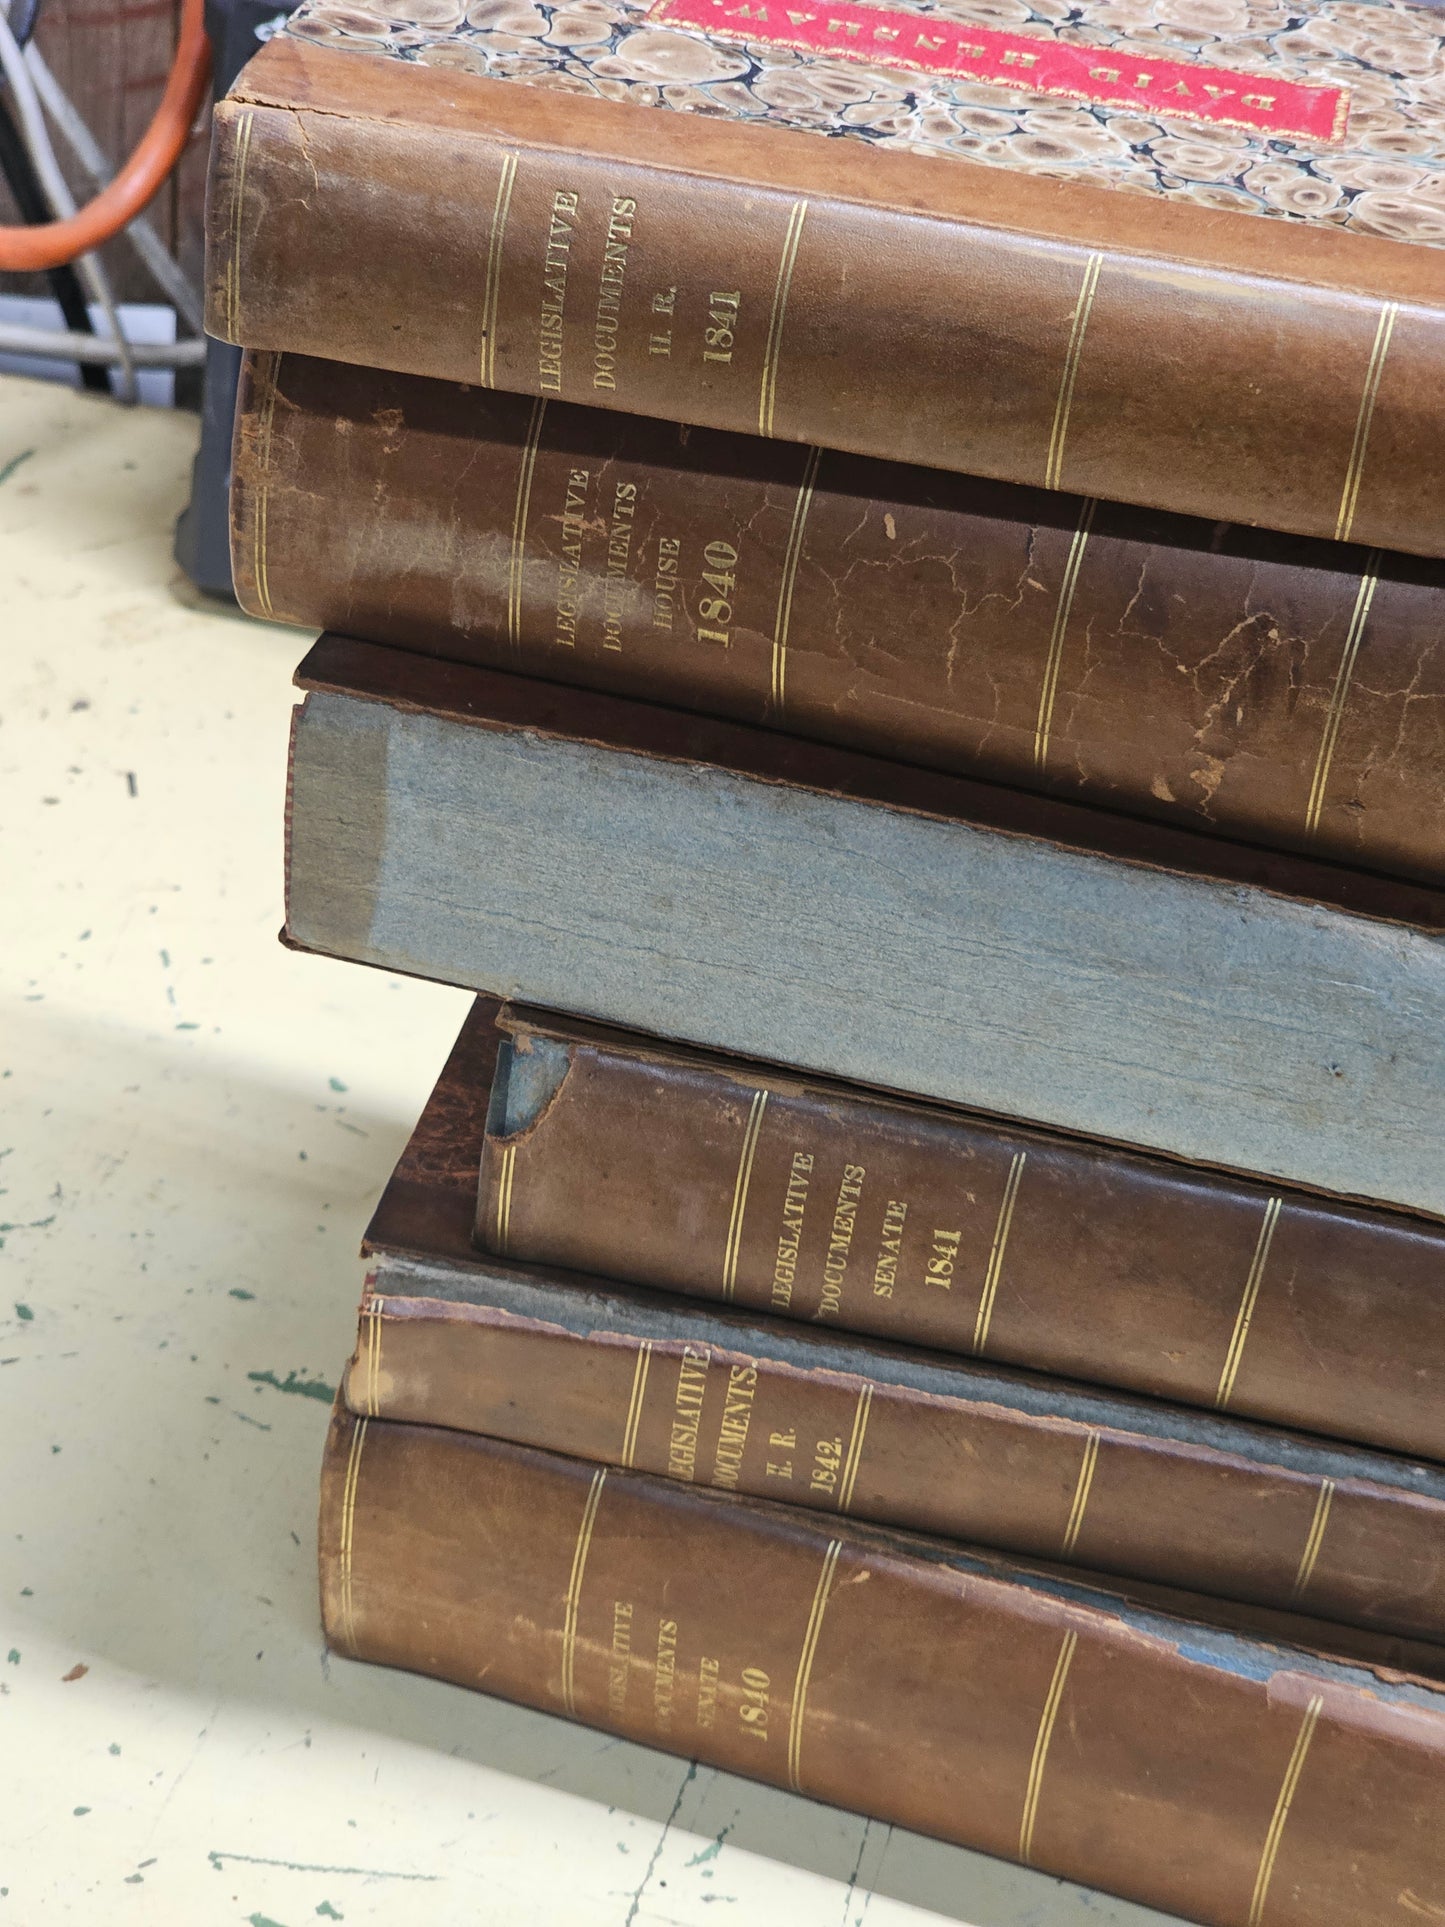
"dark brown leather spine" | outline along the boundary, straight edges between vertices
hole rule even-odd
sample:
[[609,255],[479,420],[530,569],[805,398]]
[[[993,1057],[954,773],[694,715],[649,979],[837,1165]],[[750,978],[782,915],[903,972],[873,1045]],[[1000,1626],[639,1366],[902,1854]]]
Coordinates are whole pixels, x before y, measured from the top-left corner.
[[1438,1823],[1445,1695],[1425,1681],[1348,1665],[954,1548],[447,1432],[337,1415],[327,1444],[320,1522],[322,1604],[328,1639],[343,1653],[440,1676],[1222,1927],[1347,1927],[1445,1911],[1445,1832]]
[[770,726],[935,767],[1432,882],[1445,882],[1445,566],[1184,518],[554,403],[540,420],[529,399],[286,354],[248,356],[237,428],[232,503],[236,593],[253,614]]
[[343,1396],[357,1415],[453,1427],[707,1486],[1171,1585],[1445,1644],[1445,1473],[1426,1466],[1079,1387],[805,1330],[558,1274],[525,1272],[496,1260],[467,1267],[381,1255],[369,1283]]
[[1445,1232],[1425,1221],[916,1104],[820,1084],[518,1012],[501,1055],[482,1162],[477,1240],[494,1252],[1147,1393],[1445,1460]]

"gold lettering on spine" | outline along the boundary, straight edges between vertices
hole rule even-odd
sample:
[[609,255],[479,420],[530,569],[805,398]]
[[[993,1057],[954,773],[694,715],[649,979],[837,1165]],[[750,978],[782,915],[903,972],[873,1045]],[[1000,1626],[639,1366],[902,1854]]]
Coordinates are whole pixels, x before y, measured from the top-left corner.
[[1323,1704],[1323,1696],[1315,1695],[1309,1701],[1285,1773],[1267,1835],[1256,1878],[1248,1919],[1248,1927],[1261,1927],[1267,1896],[1284,1830]]
[[1034,763],[1036,770],[1043,771],[1047,757],[1053,712],[1066,633],[1077,583],[1097,504],[1093,498],[1085,498],[1082,502],[1063,577],[1041,686],[1034,747]]
[[1326,1531],[1336,1486],[1333,1480],[1327,1478],[1322,1481],[1310,1529],[1294,1582],[1291,1597],[1296,1600],[1307,1588],[1314,1572]]
[[794,1791],[801,1791],[801,1747],[809,1682],[823,1619],[831,1592],[842,1542],[834,1540],[829,1543],[816,1587],[797,1668],[789,1720],[788,1769],[789,1784]]
[[234,343],[240,338],[241,247],[241,221],[244,199],[245,180],[253,131],[254,113],[247,110],[239,116],[234,154],[229,211],[231,244],[226,271],[226,308],[228,337]]
[[257,357],[256,380],[264,396],[259,418],[257,440],[257,464],[259,475],[253,512],[253,570],[258,608],[266,618],[274,616],[269,587],[267,558],[269,482],[273,428],[283,354],[275,353]]
[[1216,1395],[1216,1408],[1224,1408],[1232,1395],[1283,1200],[1272,1196],[1268,1201]]
[[804,199],[794,204],[791,210],[776,282],[764,358],[759,401],[759,434],[769,438],[773,432],[776,384],[789,291],[808,205]]
[[1361,479],[1377,397],[1399,309],[1397,303],[1387,303],[1381,311],[1366,373],[1342,495],[1335,533],[1336,540],[1348,540],[1355,518]]
[[979,1304],[971,1349],[974,1354],[981,1354],[986,1345],[1018,1191],[1027,1156],[1026,1152],[1020,1151],[1013,1155],[997,1219],[989,1261]]
[[873,1386],[865,1384],[860,1390],[849,1444],[838,1486],[837,1509],[841,1514],[849,1511],[861,1458],[873,1393]]
[[652,1340],[642,1340],[639,1346],[629,1404],[620,1463],[625,1468],[631,1468],[633,1464],[646,1387],[652,1344]]
[[1078,1640],[1078,1634],[1070,1630],[1065,1636],[1057,1660],[1037,1732],[1030,1766],[1020,1830],[1018,1859],[1026,1865],[1031,1863],[1032,1845],[1044,1772],[1052,1736]]
[[483,337],[480,376],[481,385],[493,389],[496,384],[496,338],[503,245],[519,157],[513,152],[503,156],[494,207],[488,250],[482,317]]
[[1074,392],[1085,336],[1103,259],[1102,253],[1095,252],[1089,256],[1072,317],[1069,341],[1056,406],[1046,465],[1045,486],[1053,490],[1060,489],[1065,445]]
[[353,1571],[353,1554],[355,1507],[361,1460],[369,1421],[363,1417],[354,1425],[343,1486],[339,1556],[342,1634],[347,1645],[354,1654],[356,1646],[354,1622]]
[[495,1201],[495,1247],[498,1255],[507,1255],[516,1148],[513,1144],[501,1147]]
[[575,1718],[575,1652],[577,1621],[586,1564],[600,1498],[607,1474],[607,1468],[598,1468],[592,1479],[579,1530],[565,1602],[562,1655],[562,1698],[567,1713]]
[[1062,1542],[1061,1551],[1066,1558],[1073,1555],[1079,1538],[1093,1482],[1100,1444],[1100,1433],[1091,1430],[1086,1443],[1071,1509]]
[[382,1318],[384,1299],[375,1296],[368,1304],[366,1322],[365,1373],[365,1396],[366,1412],[369,1417],[379,1417],[379,1389],[382,1334]]
[[1306,831],[1312,835],[1317,831],[1328,783],[1330,770],[1340,730],[1352,675],[1378,583],[1378,571],[1383,557],[1378,549],[1370,552],[1357,595],[1328,711],[1313,778],[1306,815]]
[[508,627],[509,640],[515,646],[520,645],[526,534],[535,465],[547,403],[544,399],[537,399],[533,404],[526,441],[523,450],[515,503],[509,576]]
[[796,573],[802,552],[804,528],[813,497],[823,450],[815,447],[809,451],[797,499],[780,581],[773,645],[771,703],[775,718],[781,715],[785,699],[786,654]]
[[742,1228],[757,1142],[768,1100],[767,1091],[756,1091],[753,1097],[738,1166],[723,1265],[723,1297],[730,1300],[734,1294]]

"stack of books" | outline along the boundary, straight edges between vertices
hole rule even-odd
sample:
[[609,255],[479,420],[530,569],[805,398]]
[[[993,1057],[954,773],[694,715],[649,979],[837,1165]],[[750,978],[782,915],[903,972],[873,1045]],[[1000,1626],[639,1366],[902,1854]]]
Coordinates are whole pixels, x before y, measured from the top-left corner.
[[321,1572],[326,1635],[339,1651],[472,1685],[1222,1927],[1347,1927],[1445,1916],[1445,245],[1441,15],[1400,3],[1136,10],[761,0],[307,2],[218,107],[211,184],[210,328],[246,349],[232,493],[236,581],[250,611],[326,631],[301,665],[288,804],[287,941],[475,990],[478,1000],[367,1233],[368,1284],[322,1475]]

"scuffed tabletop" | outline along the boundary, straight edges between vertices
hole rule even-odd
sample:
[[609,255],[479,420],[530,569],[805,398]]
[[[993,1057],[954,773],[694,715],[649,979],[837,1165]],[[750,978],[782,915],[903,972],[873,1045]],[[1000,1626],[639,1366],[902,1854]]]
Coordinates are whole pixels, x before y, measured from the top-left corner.
[[249,1923],[249,1927],[474,1922],[891,1927],[930,1917],[984,1927],[1155,1927],[1163,1917],[437,1683],[325,1657],[314,1595],[314,1495],[331,1392],[354,1330],[360,1232],[468,1004],[465,995],[281,949],[281,831],[291,670],[307,638],[190,605],[178,595],[170,545],[195,446],[192,417],[115,407],[60,388],[0,377],[0,819],[5,827],[0,999],[0,1922]]

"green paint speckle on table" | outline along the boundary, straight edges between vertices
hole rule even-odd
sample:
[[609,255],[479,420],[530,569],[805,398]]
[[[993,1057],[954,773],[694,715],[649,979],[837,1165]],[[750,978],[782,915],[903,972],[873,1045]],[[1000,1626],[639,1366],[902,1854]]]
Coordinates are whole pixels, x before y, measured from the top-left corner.
[[122,1749],[118,1743],[111,1742],[107,1750],[112,1756],[116,1756],[120,1755]]
[[247,1917],[248,1927],[283,1927],[283,1924],[275,1921],[269,1917],[257,1912]]
[[19,1665],[21,1658],[21,1654],[19,1649],[11,1648],[8,1653],[7,1658],[9,1664],[14,1665]]
[[8,482],[22,464],[34,456],[36,452],[33,448],[23,450],[4,463],[0,468],[0,487]]
[[24,1322],[32,1321],[34,1317],[33,1309],[26,1304],[18,1302],[15,1305],[15,1311],[18,1318]]
[[229,1295],[239,1300],[248,1301],[253,1300],[255,1295],[252,1291],[239,1287],[234,1287],[229,1289]]
[[294,1370],[289,1372],[284,1380],[278,1378],[275,1373],[269,1371],[252,1371],[247,1374],[248,1378],[256,1383],[269,1385],[278,1391],[312,1398],[329,1403],[335,1398],[335,1387],[318,1378],[306,1378]]
[[333,1920],[341,1920],[345,1917],[332,1907],[328,1900],[323,1900],[317,1907],[315,1911],[317,1915]]
[[90,1806],[78,1806],[73,1809],[73,1816],[80,1817],[89,1814],[91,1810]]
[[344,1093],[348,1090],[348,1086],[342,1080],[332,1075],[329,1079],[330,1088],[335,1092]]

